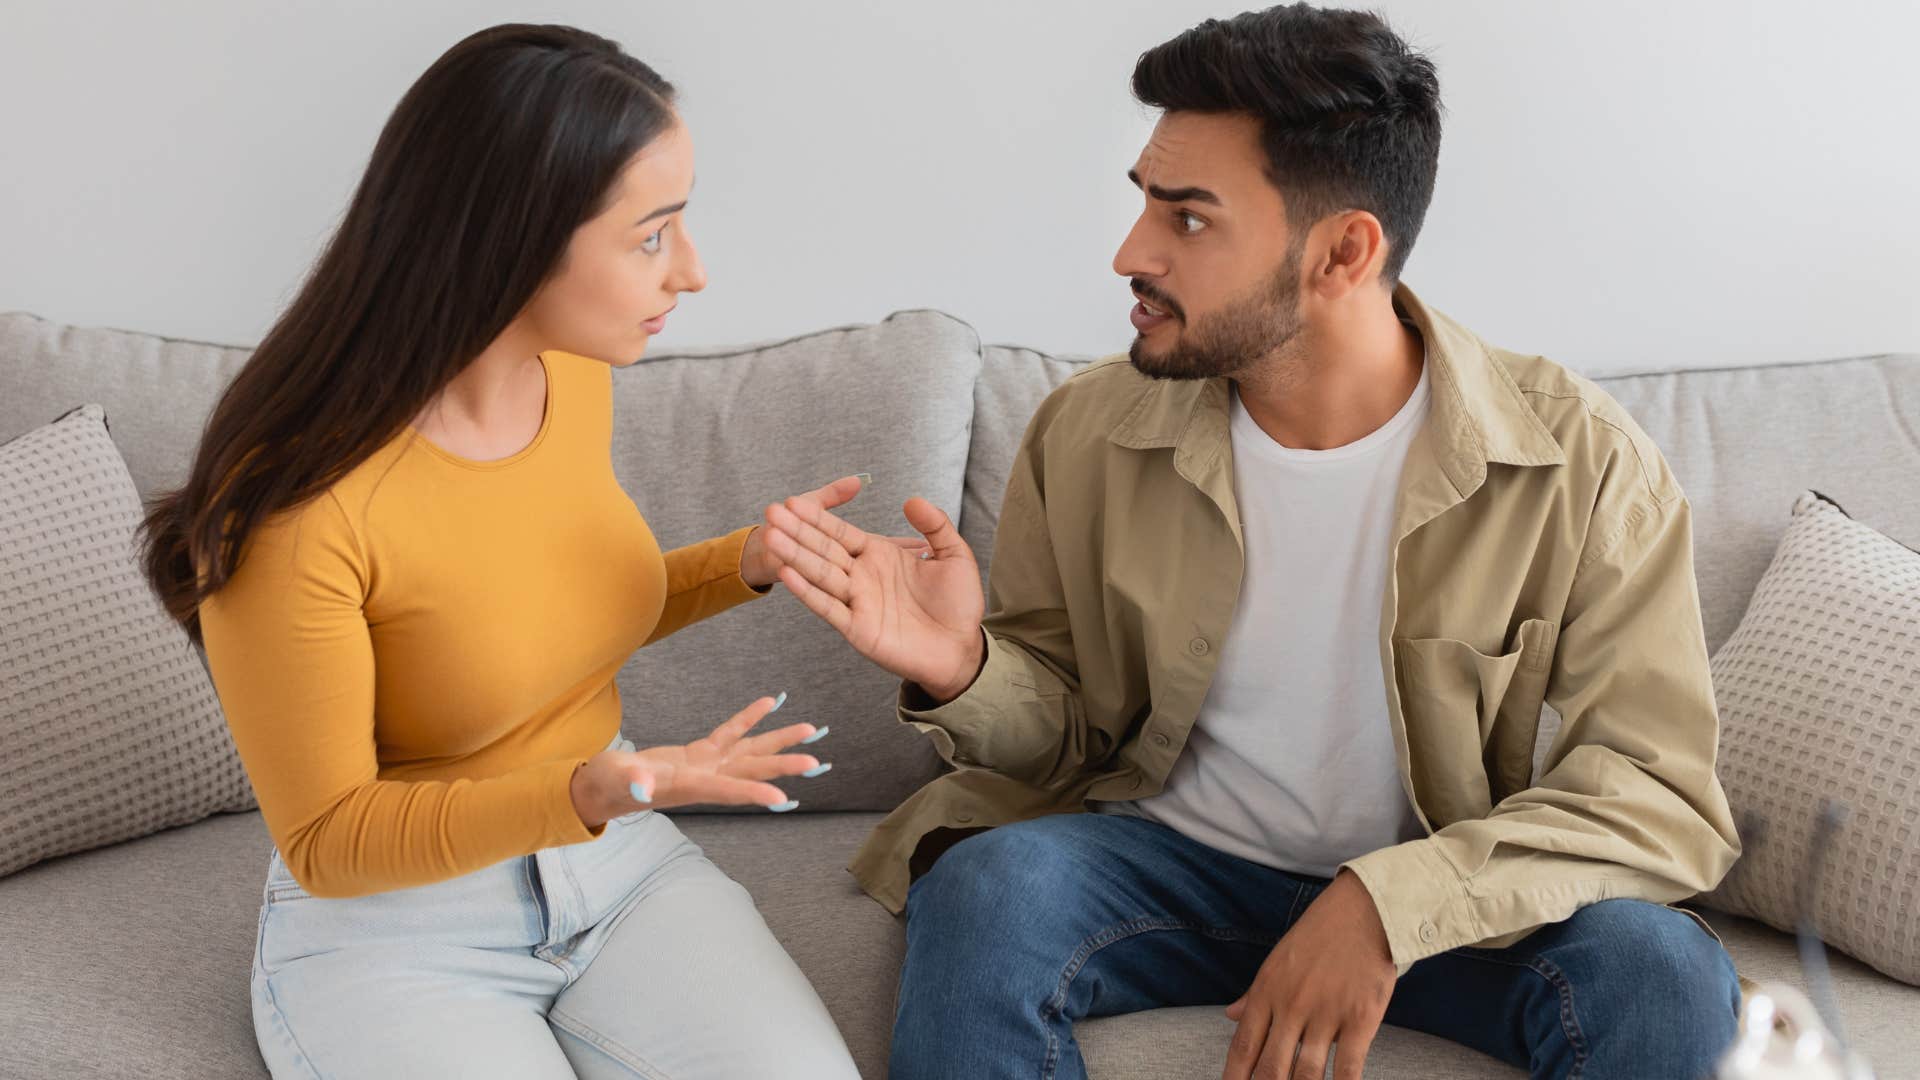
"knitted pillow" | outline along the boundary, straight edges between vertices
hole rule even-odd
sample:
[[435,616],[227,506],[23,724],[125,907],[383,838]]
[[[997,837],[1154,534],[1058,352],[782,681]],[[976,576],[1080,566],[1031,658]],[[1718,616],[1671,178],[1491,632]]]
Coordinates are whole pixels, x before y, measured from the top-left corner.
[[88,404],[0,446],[0,762],[0,876],[55,856],[128,840],[224,811],[249,810],[255,805],[208,676],[183,630],[166,615],[137,565],[134,543],[142,508],[126,466],[108,435],[101,406]]
[[1792,521],[1736,630],[1710,664],[1721,717],[1719,774],[1739,821],[1758,817],[1765,826],[1719,888],[1701,898],[1703,903],[1790,930],[1797,915],[1796,889],[1810,864],[1809,840],[1822,797],[1846,804],[1848,812],[1824,858],[1814,902],[1814,916],[1825,941],[1902,981],[1920,984],[1920,555],[1846,515],[1837,505],[1810,491],[1795,502]]

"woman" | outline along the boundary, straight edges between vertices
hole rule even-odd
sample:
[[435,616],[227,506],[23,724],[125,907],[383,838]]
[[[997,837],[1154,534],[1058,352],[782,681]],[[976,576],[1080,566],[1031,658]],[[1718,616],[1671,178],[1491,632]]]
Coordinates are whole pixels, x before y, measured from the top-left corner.
[[[214,680],[276,848],[269,865],[252,980],[258,1045],[276,1076],[854,1077],[855,1070],[822,1002],[764,925],[748,896],[657,811],[697,802],[794,807],[772,778],[817,775],[829,766],[791,748],[827,733],[804,724],[748,735],[784,698],[761,698],[694,744],[637,749],[623,738],[615,674],[632,649],[768,591],[778,571],[753,528],[663,554],[610,468],[611,368],[638,358],[682,293],[703,289],[706,277],[682,221],[693,174],[692,147],[667,82],[608,40],[566,27],[505,25],[475,34],[445,53],[406,94],[387,123],[339,230],[306,283],[213,411],[186,486],[157,503],[147,518],[147,572],[171,612],[204,641]],[[801,497],[829,507],[854,497],[861,482],[852,477]]]

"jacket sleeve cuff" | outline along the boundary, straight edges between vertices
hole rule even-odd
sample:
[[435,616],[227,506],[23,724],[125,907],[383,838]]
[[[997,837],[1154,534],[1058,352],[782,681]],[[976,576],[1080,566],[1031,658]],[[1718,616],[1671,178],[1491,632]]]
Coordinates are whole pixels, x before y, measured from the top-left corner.
[[985,663],[972,684],[958,697],[943,704],[935,704],[919,686],[909,682],[902,684],[898,702],[899,719],[914,725],[932,736],[937,749],[950,765],[965,767],[990,767],[989,739],[995,727],[994,721],[1009,700],[1012,686],[1009,676],[1019,665],[1008,649],[983,628],[981,632],[985,640]]
[[1417,960],[1488,939],[1474,911],[1465,882],[1453,865],[1442,855],[1429,837],[1378,850],[1342,864],[1341,869],[1352,871],[1370,895],[1385,929],[1396,972],[1403,976]]

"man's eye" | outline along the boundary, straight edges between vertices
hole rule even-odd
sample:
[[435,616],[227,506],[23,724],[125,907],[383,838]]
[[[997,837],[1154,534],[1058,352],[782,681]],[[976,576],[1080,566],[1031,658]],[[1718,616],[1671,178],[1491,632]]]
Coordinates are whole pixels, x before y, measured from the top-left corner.
[[1207,223],[1190,212],[1184,211],[1175,211],[1176,226],[1181,232],[1189,234],[1196,233],[1204,229]]

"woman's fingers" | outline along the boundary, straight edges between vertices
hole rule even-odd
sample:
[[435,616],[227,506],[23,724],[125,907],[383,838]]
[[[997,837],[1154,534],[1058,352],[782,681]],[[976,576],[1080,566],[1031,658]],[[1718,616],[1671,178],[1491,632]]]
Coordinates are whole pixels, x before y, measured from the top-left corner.
[[816,526],[807,522],[785,504],[772,504],[767,509],[765,515],[767,521],[775,530],[787,534],[801,549],[819,557],[842,571],[850,571],[854,563],[854,557],[847,549]]
[[782,728],[744,738],[732,748],[731,757],[738,758],[772,755],[813,740],[821,729],[810,723],[797,723]]
[[803,522],[823,533],[854,557],[858,557],[865,549],[870,538],[868,534],[809,500],[790,498],[785,502],[785,507]]
[[791,565],[783,565],[777,572],[780,580],[803,604],[844,636],[850,634],[853,623],[852,610],[847,604],[816,587]]
[[[835,564],[830,557],[808,549],[793,537],[789,530],[779,525],[774,525],[767,530],[765,540],[766,548],[781,564],[795,568],[812,584],[843,602],[851,601],[852,581],[847,571]],[[848,558],[843,551],[834,546],[840,558]],[[816,537],[821,537],[817,530],[811,530]],[[770,512],[769,521],[775,516]]]
[[830,508],[845,504],[857,496],[864,487],[863,476],[847,476],[798,497],[813,499],[824,508]]
[[724,756],[762,719],[784,704],[787,695],[782,693],[776,697],[765,697],[758,699],[717,727],[704,740],[713,744]]
[[726,762],[718,771],[724,775],[744,780],[763,781],[792,776],[811,778],[825,774],[832,766],[808,754],[773,754],[740,758]]
[[772,807],[790,802],[788,795],[777,786],[761,781],[742,779],[707,771],[683,771],[678,775],[674,789],[675,801],[679,803],[707,803],[725,805],[754,805]]

